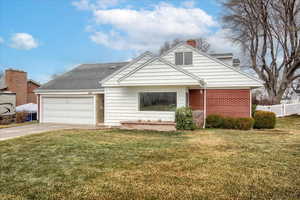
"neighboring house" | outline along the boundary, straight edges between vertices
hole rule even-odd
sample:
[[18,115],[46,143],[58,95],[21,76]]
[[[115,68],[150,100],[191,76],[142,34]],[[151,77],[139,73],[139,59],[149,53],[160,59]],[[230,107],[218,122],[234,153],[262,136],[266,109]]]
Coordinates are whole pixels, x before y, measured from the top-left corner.
[[32,80],[28,80],[27,77],[27,73],[23,71],[11,69],[6,69],[8,70],[5,70],[4,74],[0,79],[0,92],[11,92],[16,94],[16,106],[17,106],[29,103],[37,103],[37,97],[35,93],[34,94],[34,90],[41,86],[40,85],[40,84]]
[[[16,102],[16,95],[15,93],[7,92],[0,92],[0,116],[5,115],[10,115],[15,114]],[[1,125],[1,121],[0,119],[0,123]]]
[[149,120],[156,121],[175,121],[175,109],[180,107],[189,106],[194,110],[202,110],[205,116],[212,114],[218,114],[235,117],[251,117],[251,89],[263,86],[261,81],[242,72],[238,69],[194,48],[196,42],[190,39],[188,42],[179,44],[160,56],[154,56],[151,52],[146,52],[130,62],[98,64],[83,64],[40,87],[36,92],[39,96],[39,111],[40,122],[45,123],[98,124],[103,124],[109,126],[118,126],[125,121]]

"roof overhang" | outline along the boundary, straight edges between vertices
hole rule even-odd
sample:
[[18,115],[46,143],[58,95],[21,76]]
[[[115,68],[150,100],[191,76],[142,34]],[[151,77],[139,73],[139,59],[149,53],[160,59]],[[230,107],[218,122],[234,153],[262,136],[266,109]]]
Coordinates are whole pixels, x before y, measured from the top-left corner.
[[37,94],[71,94],[69,95],[74,94],[102,94],[104,93],[104,89],[86,89],[70,90],[52,90],[38,89],[34,91],[36,95]]

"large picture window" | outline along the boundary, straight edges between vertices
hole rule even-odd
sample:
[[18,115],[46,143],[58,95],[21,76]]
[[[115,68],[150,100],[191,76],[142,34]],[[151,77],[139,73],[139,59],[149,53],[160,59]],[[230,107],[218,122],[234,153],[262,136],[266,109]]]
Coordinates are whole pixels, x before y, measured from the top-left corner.
[[174,111],[176,110],[177,100],[177,96],[176,92],[144,92],[139,94],[139,107],[140,111]]

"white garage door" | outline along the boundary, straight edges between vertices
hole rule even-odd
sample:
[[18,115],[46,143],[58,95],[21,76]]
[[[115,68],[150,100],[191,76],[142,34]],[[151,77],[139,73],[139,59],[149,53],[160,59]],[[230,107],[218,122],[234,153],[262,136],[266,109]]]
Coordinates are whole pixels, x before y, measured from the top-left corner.
[[93,97],[42,97],[42,122],[47,123],[56,123],[77,124],[95,124],[94,99]]

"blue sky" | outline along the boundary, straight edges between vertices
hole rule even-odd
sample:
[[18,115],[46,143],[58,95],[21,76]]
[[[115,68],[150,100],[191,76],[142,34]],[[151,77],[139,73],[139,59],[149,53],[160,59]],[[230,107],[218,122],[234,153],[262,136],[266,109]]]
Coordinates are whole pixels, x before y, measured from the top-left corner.
[[48,80],[53,73],[60,73],[82,63],[88,63],[111,62],[129,60],[145,50],[156,51],[164,41],[180,38],[206,37],[212,46],[212,50],[216,52],[222,52],[235,51],[230,43],[222,37],[227,33],[221,27],[219,17],[221,11],[219,5],[213,0],[161,1],[143,0],[19,0],[0,0],[0,70],[7,68],[13,68],[27,71],[30,78],[43,82]]

